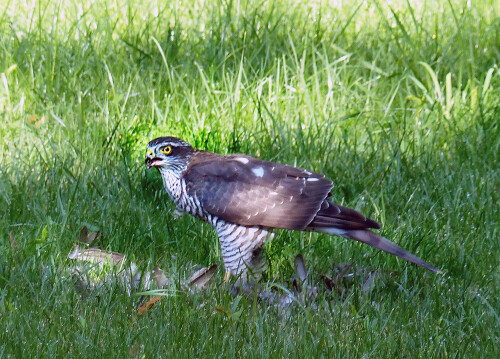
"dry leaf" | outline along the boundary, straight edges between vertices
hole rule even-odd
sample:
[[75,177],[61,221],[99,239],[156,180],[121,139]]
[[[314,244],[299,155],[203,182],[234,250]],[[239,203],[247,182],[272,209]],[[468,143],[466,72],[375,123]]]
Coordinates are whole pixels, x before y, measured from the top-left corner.
[[68,258],[80,260],[89,262],[94,263],[99,263],[104,264],[109,263],[115,265],[121,264],[125,261],[125,256],[119,253],[106,251],[96,248],[90,248],[82,251],[77,244],[75,250],[68,255]]
[[372,271],[367,274],[367,278],[363,285],[363,293],[366,295],[370,293],[376,287],[375,280],[379,278],[379,273],[376,271]]
[[100,237],[101,233],[100,231],[96,232],[90,232],[88,235],[86,243],[90,245],[91,244],[97,239]]
[[153,270],[153,277],[156,283],[157,287],[157,288],[162,289],[168,287],[168,279],[164,273],[164,272],[159,266],[155,266],[155,268]]
[[[132,357],[139,357],[139,355],[143,354],[144,348],[144,344],[136,343],[129,347],[129,355]],[[141,357],[145,357],[144,355]]]
[[222,314],[227,314],[226,310],[222,307],[217,305],[215,307],[216,311]]
[[302,282],[305,282],[307,279],[307,275],[308,275],[306,267],[304,261],[303,257],[300,253],[295,257],[294,262],[294,267],[297,278]]
[[163,297],[161,296],[156,296],[149,299],[149,300],[141,305],[138,310],[138,315],[142,315],[143,314],[147,311],[157,302]]
[[80,233],[80,241],[85,243],[87,242],[88,234],[88,230],[87,226],[83,226]]
[[12,250],[15,251],[18,249],[17,242],[15,240],[15,236],[13,231],[10,231],[9,233],[9,237]]
[[80,234],[80,241],[89,245],[93,243],[96,239],[100,237],[101,233],[100,231],[96,232],[89,232],[87,226],[84,226],[81,231]]
[[323,281],[327,289],[331,291],[336,287],[337,283],[332,279],[329,276],[322,274],[321,273],[320,277]]
[[36,115],[32,115],[28,117],[28,122],[29,122],[37,127],[43,124],[47,119],[47,117],[46,116],[42,116],[39,118],[40,117]]
[[320,275],[320,278],[324,281],[326,288],[332,292],[336,291],[339,296],[343,296],[346,290],[346,286],[344,284],[344,280],[347,276],[347,273],[352,266],[351,264],[343,264],[337,266],[335,271],[339,271],[333,278],[333,279],[326,275]]
[[43,116],[40,118],[41,119],[35,122],[35,126],[37,126],[37,127],[41,125],[45,122],[47,118],[46,116]]
[[203,289],[210,280],[211,280],[215,273],[217,268],[217,264],[215,264],[208,268],[204,267],[201,269],[197,271],[189,278],[188,282],[189,286],[191,286],[199,289]]

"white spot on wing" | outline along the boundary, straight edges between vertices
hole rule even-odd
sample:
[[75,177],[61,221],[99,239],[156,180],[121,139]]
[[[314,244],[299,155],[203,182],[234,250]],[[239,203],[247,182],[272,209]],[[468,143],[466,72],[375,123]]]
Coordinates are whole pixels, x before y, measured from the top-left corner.
[[320,180],[317,178],[308,178],[307,181],[311,182],[315,182]]
[[246,164],[250,161],[247,158],[243,157],[236,157],[235,160],[240,162],[244,164]]
[[252,169],[252,173],[253,172],[255,176],[259,177],[263,177],[264,173],[264,169],[262,167],[259,167]]

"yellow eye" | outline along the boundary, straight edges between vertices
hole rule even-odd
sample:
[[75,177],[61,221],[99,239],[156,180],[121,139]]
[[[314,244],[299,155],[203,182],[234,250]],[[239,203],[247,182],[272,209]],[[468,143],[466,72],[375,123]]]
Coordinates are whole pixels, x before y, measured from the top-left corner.
[[168,146],[163,147],[159,150],[164,154],[167,155],[171,154],[172,150],[172,148],[169,144]]

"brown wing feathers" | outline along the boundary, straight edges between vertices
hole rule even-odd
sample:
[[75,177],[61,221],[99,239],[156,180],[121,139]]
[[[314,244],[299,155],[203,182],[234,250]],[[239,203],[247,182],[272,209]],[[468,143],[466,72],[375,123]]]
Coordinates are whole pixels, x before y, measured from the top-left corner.
[[333,185],[331,181],[318,174],[288,166],[260,160],[245,156],[221,156],[199,152],[184,176],[186,180],[188,193],[197,195],[203,206],[209,210],[211,214],[230,222],[248,226],[255,225],[267,227],[302,230],[310,224]]
[[308,226],[312,228],[319,227],[333,227],[341,229],[366,229],[370,228],[379,229],[380,225],[376,222],[364,216],[360,213],[352,209],[335,204],[327,199],[325,199],[322,204],[320,209],[317,213],[313,220]]
[[302,230],[306,228],[325,227],[333,227],[341,229],[357,229],[380,228],[378,223],[365,217],[356,211],[333,203],[327,199],[333,183],[322,175],[293,167],[260,160],[246,156],[225,156],[199,151],[185,175],[189,192],[196,194],[204,206],[210,213],[230,222],[245,225],[257,225],[269,227]]

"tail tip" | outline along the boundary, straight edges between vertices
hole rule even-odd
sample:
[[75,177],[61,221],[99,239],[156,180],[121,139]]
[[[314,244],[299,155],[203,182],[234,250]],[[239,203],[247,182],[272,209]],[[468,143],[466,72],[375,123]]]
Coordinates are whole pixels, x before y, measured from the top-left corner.
[[424,268],[425,268],[437,274],[441,274],[443,273],[442,270],[439,269],[427,263],[425,263]]

